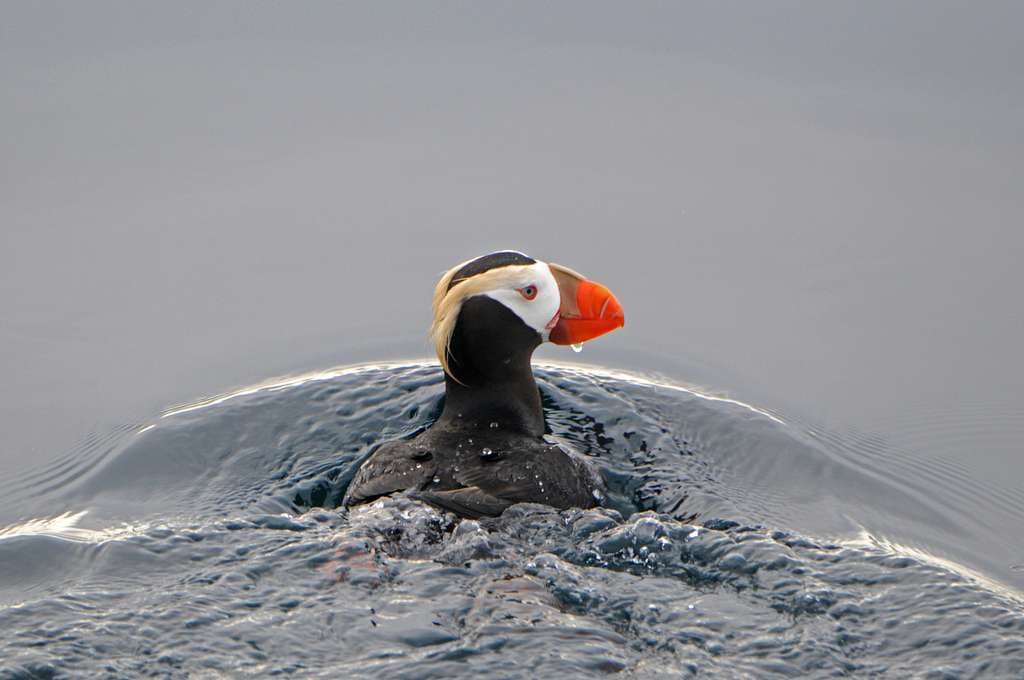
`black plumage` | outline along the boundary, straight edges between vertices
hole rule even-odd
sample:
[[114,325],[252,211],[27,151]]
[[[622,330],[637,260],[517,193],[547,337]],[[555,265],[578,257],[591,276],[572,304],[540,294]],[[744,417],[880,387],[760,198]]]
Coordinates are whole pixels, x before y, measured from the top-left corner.
[[534,502],[561,508],[576,507],[593,507],[597,501],[594,491],[600,488],[600,480],[580,455],[568,452],[535,436],[506,432],[499,426],[484,431],[474,428],[436,426],[407,441],[394,441],[382,445],[361,467],[351,485],[345,500],[346,505],[357,505],[393,493],[407,490],[420,499],[466,517],[497,516],[513,503]]
[[[383,443],[361,466],[348,489],[343,503],[348,507],[398,492],[408,492],[432,504],[466,517],[497,516],[514,503],[533,502],[560,508],[596,506],[603,496],[603,483],[584,456],[544,440],[545,426],[540,395],[531,367],[532,354],[544,339],[543,330],[532,327],[508,306],[485,294],[475,294],[460,300],[458,315],[445,350],[447,359],[445,405],[436,423],[411,439]],[[458,282],[504,267],[522,267],[538,264],[536,260],[515,252],[500,252],[475,259],[453,271],[446,289],[443,278],[438,291],[452,291]],[[608,329],[621,326],[621,312],[608,323]],[[559,290],[549,273],[548,290]]]

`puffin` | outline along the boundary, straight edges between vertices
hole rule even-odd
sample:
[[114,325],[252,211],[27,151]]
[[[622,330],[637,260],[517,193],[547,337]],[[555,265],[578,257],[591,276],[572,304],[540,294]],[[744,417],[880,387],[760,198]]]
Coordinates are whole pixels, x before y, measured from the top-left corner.
[[360,465],[342,501],[347,508],[401,492],[464,518],[495,517],[516,503],[538,503],[560,509],[596,507],[604,497],[604,484],[585,456],[546,440],[541,397],[531,367],[532,354],[543,342],[577,346],[625,325],[622,306],[609,289],[564,266],[538,260],[516,251],[499,251],[474,258],[449,269],[438,281],[433,295],[430,337],[444,373],[445,395],[440,418],[416,436],[383,443]]

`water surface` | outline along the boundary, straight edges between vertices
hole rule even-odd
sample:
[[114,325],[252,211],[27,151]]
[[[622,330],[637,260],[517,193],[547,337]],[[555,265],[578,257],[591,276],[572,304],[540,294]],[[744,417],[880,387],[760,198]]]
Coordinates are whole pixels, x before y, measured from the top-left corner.
[[[906,676],[925,667],[959,677],[1011,677],[1024,671],[1024,611],[1017,593],[956,564],[907,548],[866,527],[880,525],[892,534],[971,531],[970,516],[925,497],[908,497],[905,483],[873,473],[769,411],[665,382],[604,370],[551,365],[538,370],[551,439],[589,454],[610,487],[605,507],[586,511],[517,505],[495,520],[463,521],[401,496],[346,510],[337,507],[356,468],[383,438],[413,435],[438,415],[444,386],[438,369],[429,362],[343,368],[269,384],[175,409],[133,431],[122,433],[11,487],[14,499],[55,516],[10,528],[0,538],[0,625],[9,632],[2,643],[3,676],[226,673],[422,677],[488,672],[506,677],[627,672],[648,676],[706,674],[728,677]],[[18,497],[17,489],[34,488],[31,498]]]

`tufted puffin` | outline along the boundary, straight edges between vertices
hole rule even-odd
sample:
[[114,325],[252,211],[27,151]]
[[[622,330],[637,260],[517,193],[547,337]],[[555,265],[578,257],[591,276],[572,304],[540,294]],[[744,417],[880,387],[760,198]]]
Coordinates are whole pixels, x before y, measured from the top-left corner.
[[410,492],[414,497],[464,517],[497,516],[514,503],[533,502],[560,508],[596,506],[602,497],[603,482],[584,457],[546,441],[540,394],[531,369],[532,353],[544,340],[563,345],[582,343],[625,325],[622,308],[610,290],[563,266],[546,263],[515,251],[502,251],[478,257],[455,266],[442,276],[434,291],[431,338],[445,375],[444,409],[436,423],[413,438],[388,442],[379,447],[361,466],[345,494],[344,505],[352,506],[397,492]]

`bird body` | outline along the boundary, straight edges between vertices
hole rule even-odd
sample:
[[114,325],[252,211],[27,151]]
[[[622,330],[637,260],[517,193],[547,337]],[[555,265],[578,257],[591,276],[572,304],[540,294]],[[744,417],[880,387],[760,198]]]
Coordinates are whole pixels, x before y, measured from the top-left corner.
[[415,497],[466,517],[496,516],[514,503],[531,502],[560,507],[593,507],[601,497],[603,486],[600,479],[582,456],[536,437],[519,433],[504,433],[499,427],[482,430],[474,427],[460,428],[438,427],[430,428],[411,440],[389,442],[380,447],[360,469],[345,503],[353,505],[401,490],[410,490]]
[[514,251],[502,251],[470,260],[447,271],[435,289],[431,335],[446,377],[445,405],[437,422],[411,439],[385,442],[361,465],[343,500],[348,507],[406,490],[427,502],[467,517],[496,516],[514,503],[533,502],[560,508],[595,506],[602,496],[603,482],[584,457],[543,439],[545,426],[539,391],[530,364],[533,352],[544,340],[566,345],[586,341],[625,324],[620,304],[607,289],[560,265],[544,263]]

